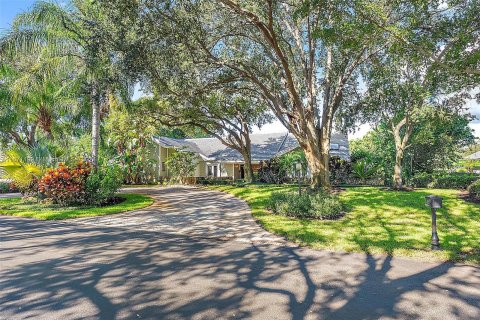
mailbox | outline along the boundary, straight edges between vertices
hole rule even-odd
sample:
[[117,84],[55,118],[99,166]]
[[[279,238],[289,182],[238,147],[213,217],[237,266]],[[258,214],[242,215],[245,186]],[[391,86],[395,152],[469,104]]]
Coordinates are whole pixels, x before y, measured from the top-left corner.
[[442,208],[442,198],[438,196],[430,195],[425,197],[426,201],[426,206],[436,209]]

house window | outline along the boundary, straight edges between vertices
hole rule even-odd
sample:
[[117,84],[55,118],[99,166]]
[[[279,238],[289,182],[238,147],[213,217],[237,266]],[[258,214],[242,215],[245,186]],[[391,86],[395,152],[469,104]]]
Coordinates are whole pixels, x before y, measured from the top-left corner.
[[161,164],[161,171],[164,172],[166,171],[166,164],[167,163],[163,162]]
[[207,168],[207,176],[219,177],[218,176],[218,166],[216,165],[208,165]]

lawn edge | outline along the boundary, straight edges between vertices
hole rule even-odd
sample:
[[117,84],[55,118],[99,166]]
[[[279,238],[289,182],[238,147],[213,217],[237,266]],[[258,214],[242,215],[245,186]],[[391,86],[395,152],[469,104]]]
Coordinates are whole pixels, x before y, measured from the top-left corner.
[[[0,214],[0,216],[21,218],[24,219],[31,219],[39,221],[61,221],[72,220],[97,217],[106,216],[124,213],[131,212],[142,209],[148,208],[155,204],[155,199],[150,195],[142,193],[120,193],[115,196],[135,195],[138,196],[142,196],[149,199],[152,202],[147,205],[142,206],[132,209],[125,210],[121,210],[116,212],[106,213],[94,215],[79,216],[60,218],[45,218],[31,217],[12,214]],[[107,206],[108,209],[115,206],[124,204],[128,199],[127,200],[117,204],[111,206]],[[16,197],[14,198],[7,198],[10,199],[21,199],[21,197]],[[98,208],[97,206],[93,208]]]
[[[363,251],[351,250],[353,251],[347,251],[339,249],[335,249],[326,247],[314,247],[296,238],[292,238],[288,236],[288,233],[281,233],[275,232],[266,228],[262,221],[257,218],[252,209],[252,207],[248,200],[239,197],[227,190],[220,190],[216,188],[226,187],[221,185],[219,186],[202,186],[201,188],[208,190],[212,190],[227,194],[228,194],[247,203],[250,209],[250,213],[251,215],[259,226],[266,231],[274,235],[282,237],[286,241],[301,248],[307,248],[313,250],[319,250],[328,252],[332,252],[348,254],[362,254],[367,256],[380,257],[387,257],[398,258],[411,261],[418,261],[435,264],[442,263],[450,263],[458,265],[471,266],[480,266],[480,264],[469,260],[461,260],[443,259],[432,256],[427,257],[403,255],[398,253],[394,254],[380,253],[367,253]],[[260,208],[264,213],[274,215],[272,212],[265,208]],[[301,221],[303,219],[291,217],[287,218]],[[413,252],[421,250],[409,249]],[[427,188],[419,188],[423,190]]]

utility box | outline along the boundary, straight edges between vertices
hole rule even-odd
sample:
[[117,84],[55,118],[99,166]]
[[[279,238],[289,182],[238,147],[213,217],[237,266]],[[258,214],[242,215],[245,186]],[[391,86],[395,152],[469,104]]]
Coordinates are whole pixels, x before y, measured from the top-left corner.
[[433,195],[430,195],[425,197],[426,201],[426,206],[436,209],[442,208],[442,197],[437,196]]

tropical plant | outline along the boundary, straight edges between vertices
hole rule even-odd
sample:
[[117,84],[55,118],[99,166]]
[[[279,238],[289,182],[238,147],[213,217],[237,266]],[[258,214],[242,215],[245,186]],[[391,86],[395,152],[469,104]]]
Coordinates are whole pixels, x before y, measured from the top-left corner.
[[[12,180],[22,193],[36,193],[38,179],[42,176],[46,168],[42,163],[36,164],[28,149],[21,148],[17,147],[9,150],[5,154],[5,160],[0,163],[0,167],[4,170],[4,173],[7,178]],[[47,161],[42,159],[43,164],[47,163]],[[37,153],[37,155],[37,161],[39,158]]]
[[301,150],[294,150],[283,155],[279,157],[279,162],[281,170],[291,177],[296,177],[298,171],[296,167],[297,164],[300,164],[302,168],[300,174],[305,177],[307,171],[308,165],[304,152]]
[[82,161],[72,168],[60,163],[57,168],[48,170],[41,178],[38,185],[39,191],[45,196],[53,201],[53,203],[65,206],[75,204],[83,204],[87,202],[89,194],[86,191],[85,187],[87,178],[92,170],[91,164],[87,162]]
[[352,170],[355,175],[361,179],[364,184],[366,183],[367,179],[371,178],[375,175],[378,170],[378,167],[366,159],[362,159],[355,162],[352,167]]
[[145,121],[144,116],[135,112],[136,102],[130,111],[116,99],[112,96],[111,100],[109,117],[105,122],[105,129],[106,145],[109,156],[117,161],[121,166],[123,171],[123,175],[127,184],[151,183],[154,177],[151,173],[155,172],[155,165],[153,151],[152,138],[157,129],[152,125]]
[[66,67],[72,68],[68,75],[68,79],[74,79],[80,83],[78,94],[91,105],[92,149],[92,164],[96,168],[98,161],[100,138],[100,127],[102,107],[108,107],[108,96],[116,90],[126,97],[126,81],[118,81],[121,75],[115,72],[113,66],[114,57],[110,53],[107,44],[109,27],[104,23],[101,8],[97,2],[89,1],[73,0],[70,5],[62,5],[49,2],[37,1],[31,10],[17,16],[13,23],[12,30],[1,39],[0,48],[2,54],[8,54],[14,57],[19,54],[29,55],[38,53],[43,48],[45,64],[49,66],[48,71]]

